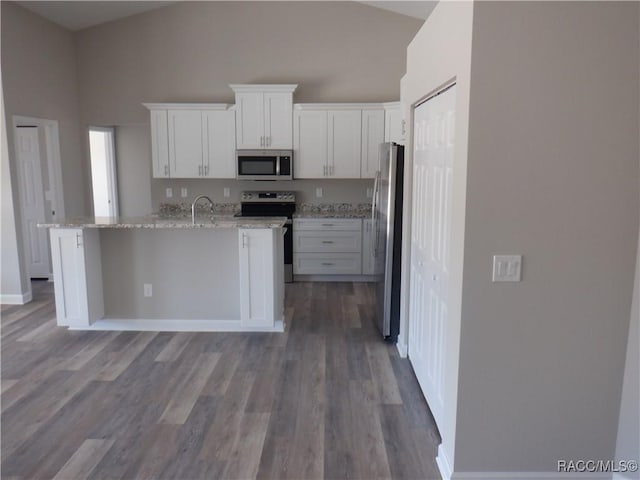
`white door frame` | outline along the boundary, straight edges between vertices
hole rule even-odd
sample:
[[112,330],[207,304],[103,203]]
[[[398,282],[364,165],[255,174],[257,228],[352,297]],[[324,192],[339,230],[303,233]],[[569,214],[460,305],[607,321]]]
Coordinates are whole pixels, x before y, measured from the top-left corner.
[[[51,202],[53,220],[64,218],[65,214],[62,177],[61,159],[58,121],[33,117],[12,115],[14,147],[14,152],[17,160],[18,152],[18,127],[27,126],[34,126],[44,133],[45,149],[45,153],[47,160],[47,167],[49,175],[49,191],[44,193],[45,199]],[[24,216],[22,210],[22,203],[18,201],[18,207],[20,210],[20,221],[21,227],[24,231]],[[23,265],[25,275],[30,276],[28,265]],[[24,249],[24,240],[18,243],[18,249]],[[23,187],[18,179],[17,191],[21,191]],[[49,280],[53,279],[50,271]]]

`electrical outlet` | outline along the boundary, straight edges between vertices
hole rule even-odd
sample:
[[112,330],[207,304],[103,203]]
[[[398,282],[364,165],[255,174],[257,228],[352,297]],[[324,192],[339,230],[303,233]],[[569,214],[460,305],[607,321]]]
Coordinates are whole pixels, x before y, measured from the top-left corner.
[[173,196],[173,189],[171,187],[167,187],[165,191],[166,198],[172,198]]
[[143,287],[144,293],[144,297],[152,297],[152,284],[144,284]]
[[225,198],[229,198],[230,196],[230,188],[226,187],[225,187],[223,191],[224,192],[224,196]]
[[373,189],[371,188],[367,188],[366,193],[366,197],[368,198],[372,198],[373,196]]
[[188,191],[186,187],[182,187],[181,190],[181,196],[182,198],[186,198],[188,195]]
[[318,198],[322,198],[323,196],[323,189],[319,187],[320,188],[316,188],[316,197]]

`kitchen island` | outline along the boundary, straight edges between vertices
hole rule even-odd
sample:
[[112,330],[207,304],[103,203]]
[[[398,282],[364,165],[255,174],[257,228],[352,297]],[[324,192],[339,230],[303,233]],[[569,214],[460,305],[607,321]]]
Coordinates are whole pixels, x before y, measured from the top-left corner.
[[80,330],[225,331],[284,331],[284,314],[283,234],[286,217],[240,218],[228,215],[199,216],[194,223],[190,218],[165,218],[157,217],[127,218],[97,217],[73,219],[39,226],[50,228],[57,324]]

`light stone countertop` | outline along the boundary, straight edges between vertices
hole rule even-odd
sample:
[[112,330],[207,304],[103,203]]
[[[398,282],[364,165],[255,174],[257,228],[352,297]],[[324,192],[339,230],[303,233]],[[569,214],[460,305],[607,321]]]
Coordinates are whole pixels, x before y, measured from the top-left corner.
[[334,218],[357,219],[365,219],[371,217],[371,212],[359,211],[331,211],[327,212],[302,212],[294,214],[292,218]]
[[57,222],[38,224],[39,227],[48,228],[106,228],[129,229],[157,229],[178,228],[187,229],[202,228],[206,229],[221,228],[279,228],[283,227],[287,219],[286,217],[236,217],[232,215],[209,215],[197,216],[195,225],[189,217],[161,217],[152,215],[144,217],[81,217],[61,220]]

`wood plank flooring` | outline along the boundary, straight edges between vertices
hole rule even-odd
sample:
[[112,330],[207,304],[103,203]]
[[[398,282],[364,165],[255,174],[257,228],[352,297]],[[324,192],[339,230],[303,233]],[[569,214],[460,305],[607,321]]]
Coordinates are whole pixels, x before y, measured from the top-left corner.
[[286,333],[247,333],[78,332],[56,327],[52,283],[33,282],[34,301],[24,306],[2,306],[2,359],[1,476],[5,479],[324,479],[440,479],[435,459],[440,438],[408,361],[399,357],[395,347],[382,342],[372,322],[374,300],[371,285],[346,283],[297,283],[286,286]]

